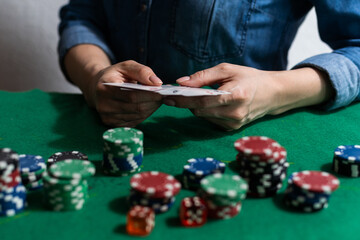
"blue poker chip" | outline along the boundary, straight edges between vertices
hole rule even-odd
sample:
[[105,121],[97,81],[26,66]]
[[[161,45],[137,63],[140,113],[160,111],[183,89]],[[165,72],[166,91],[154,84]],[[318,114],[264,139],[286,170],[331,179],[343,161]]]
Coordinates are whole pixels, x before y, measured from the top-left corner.
[[360,145],[341,145],[336,148],[334,152],[335,157],[342,160],[346,160],[351,163],[357,162],[360,163]]
[[145,206],[152,208],[156,214],[158,213],[162,213],[166,212],[174,205],[175,201],[175,197],[165,198],[150,198],[143,195],[142,194],[132,190],[128,198],[129,204],[132,206],[138,205]]
[[103,159],[102,164],[105,169],[121,171],[130,171],[136,169],[138,169],[142,164],[143,159],[143,155],[141,154],[131,157],[125,158],[121,158],[115,157],[110,154],[103,153]]
[[187,160],[188,164],[184,166],[184,172],[188,172],[200,177],[215,173],[224,173],[226,165],[223,163],[213,158],[208,157],[206,158],[194,158]]
[[20,171],[22,173],[36,172],[37,171],[46,167],[45,161],[44,161],[43,157],[36,155],[29,155],[21,154],[23,155],[19,155]]
[[11,188],[5,191],[0,191],[0,216],[13,216],[19,213],[25,209],[26,203],[26,191],[25,187],[21,184],[19,184],[14,187],[15,188]]

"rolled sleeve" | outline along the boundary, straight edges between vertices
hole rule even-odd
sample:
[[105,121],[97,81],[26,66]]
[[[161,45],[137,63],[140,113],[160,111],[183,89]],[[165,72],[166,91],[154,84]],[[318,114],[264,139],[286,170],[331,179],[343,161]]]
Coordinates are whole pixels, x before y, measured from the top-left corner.
[[59,43],[58,47],[59,59],[61,68],[66,77],[66,73],[64,65],[64,58],[67,52],[73,47],[80,44],[92,44],[97,46],[103,50],[107,55],[110,58],[111,62],[115,62],[115,58],[113,53],[105,41],[101,34],[97,33],[95,30],[88,26],[81,24],[75,24],[71,26],[66,28],[62,32]]
[[298,68],[307,67],[312,67],[324,72],[328,75],[330,81],[335,91],[335,96],[331,100],[320,106],[325,110],[329,111],[348,105],[355,100],[358,100],[359,96],[359,90],[360,74],[359,69],[354,62],[344,55],[334,52],[332,53],[322,54],[311,57],[301,62],[294,67],[294,69]]
[[61,8],[60,13],[60,17],[61,21],[59,25],[59,32],[60,38],[58,44],[58,53],[61,69],[69,81],[64,65],[64,59],[68,51],[73,47],[80,44],[92,44],[102,49],[113,64],[115,61],[115,57],[107,42],[108,33],[107,32],[106,23],[102,1],[96,0],[71,0],[68,4]]
[[306,67],[314,67],[326,73],[336,93],[333,99],[332,99],[320,106],[326,110],[331,110],[342,107],[359,100],[360,84],[360,2],[357,0],[348,0],[345,5],[342,2],[330,0],[309,0],[315,6],[318,22],[319,32],[321,39],[329,45],[334,51],[330,53],[318,55],[311,57],[296,65],[295,68]]

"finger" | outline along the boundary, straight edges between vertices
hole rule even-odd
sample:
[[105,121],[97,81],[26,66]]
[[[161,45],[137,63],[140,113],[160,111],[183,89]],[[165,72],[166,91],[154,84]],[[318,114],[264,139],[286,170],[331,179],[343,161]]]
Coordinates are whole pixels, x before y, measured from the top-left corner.
[[246,116],[246,114],[241,115],[240,113],[239,115],[239,110],[238,106],[229,105],[225,106],[208,108],[198,108],[190,110],[195,114],[193,115],[195,115],[199,117],[210,118],[214,118],[231,121],[239,121],[243,120]]
[[208,121],[213,123],[222,129],[226,131],[232,131],[240,128],[242,125],[237,122],[233,121],[226,121],[222,119],[214,118],[204,118]]
[[142,114],[146,115],[147,112],[151,112],[151,113],[157,109],[161,106],[161,102],[152,102],[134,103],[130,103],[109,99],[109,100],[98,102],[97,107],[97,111],[102,114],[119,114],[117,113],[130,114],[132,113],[137,114]]
[[174,96],[170,96],[163,98],[163,102],[165,105],[177,107],[182,108],[188,108],[192,109],[201,108],[209,108],[227,105],[234,101],[233,98],[232,94],[228,94],[226,95],[210,96],[196,97]]
[[162,81],[156,75],[150,67],[141,64],[131,60],[129,61],[122,62],[120,63],[115,65],[118,70],[120,73],[124,74],[131,79],[145,85],[155,85],[157,86],[162,84]]
[[189,76],[187,76],[177,79],[177,83],[184,86],[195,87],[200,87],[213,85],[220,82],[226,81],[226,79],[229,79],[232,75],[231,71],[229,71],[231,67],[231,64],[225,64],[223,63],[211,68],[199,71]]
[[150,92],[138,90],[127,90],[119,89],[119,87],[117,92],[112,92],[112,96],[111,96],[113,99],[120,100],[124,102],[133,103],[156,102],[161,101],[162,101],[163,96],[159,94],[154,92]]
[[146,118],[130,121],[124,121],[124,120],[111,117],[105,117],[107,116],[102,117],[103,124],[113,127],[135,127],[139,124],[143,122]]

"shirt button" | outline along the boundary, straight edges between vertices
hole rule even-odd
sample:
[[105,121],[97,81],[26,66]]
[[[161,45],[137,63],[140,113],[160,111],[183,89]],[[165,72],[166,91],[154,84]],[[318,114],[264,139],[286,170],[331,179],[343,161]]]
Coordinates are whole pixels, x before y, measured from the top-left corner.
[[142,53],[144,53],[144,48],[142,46],[140,49],[139,47],[139,52]]
[[141,4],[140,8],[141,12],[145,12],[147,9],[147,5],[145,4]]

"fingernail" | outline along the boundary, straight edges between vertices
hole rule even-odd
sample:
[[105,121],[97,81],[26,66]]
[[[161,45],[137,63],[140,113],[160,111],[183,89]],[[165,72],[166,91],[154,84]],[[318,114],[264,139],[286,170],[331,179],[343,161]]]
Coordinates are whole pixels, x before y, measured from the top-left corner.
[[170,106],[175,106],[175,101],[174,101],[170,99],[164,99],[163,102],[165,105]]
[[163,82],[159,79],[161,78],[156,77],[158,76],[153,75],[149,77],[149,80],[154,83],[157,84],[162,84]]
[[191,79],[190,78],[189,76],[187,76],[179,78],[176,82],[181,83],[185,82]]

